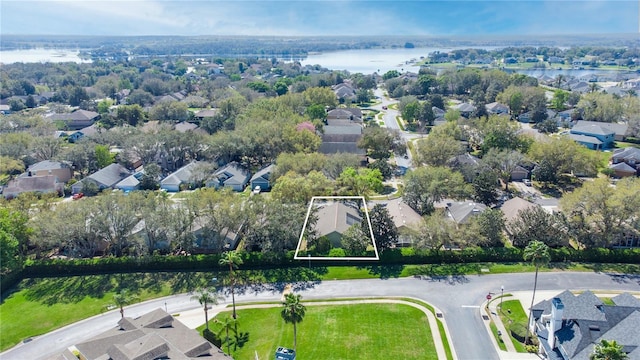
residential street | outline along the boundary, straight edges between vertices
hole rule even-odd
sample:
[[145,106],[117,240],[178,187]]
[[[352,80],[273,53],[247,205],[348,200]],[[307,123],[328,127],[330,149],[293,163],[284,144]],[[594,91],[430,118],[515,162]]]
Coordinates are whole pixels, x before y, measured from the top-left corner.
[[[431,304],[441,311],[452,337],[451,341],[459,359],[500,359],[481,318],[480,309],[488,292],[498,293],[503,285],[506,292],[529,291],[533,284],[533,273],[519,274],[456,276],[448,277],[400,278],[336,281],[326,281],[315,283],[302,282],[294,284],[294,290],[302,295],[304,299],[331,299],[349,297],[392,296],[415,297]],[[3,360],[47,359],[71,345],[88,339],[116,325],[120,315],[117,309],[79,322],[24,343],[0,355]],[[603,290],[640,291],[640,276],[594,273],[551,272],[539,274],[538,288],[540,291],[569,289],[574,290]],[[165,308],[172,314],[199,308],[199,304],[195,301],[190,300],[190,294],[181,294],[126,307],[125,316],[136,317],[156,308]],[[236,297],[238,302],[269,301],[279,301],[284,284],[268,285],[244,288]]]

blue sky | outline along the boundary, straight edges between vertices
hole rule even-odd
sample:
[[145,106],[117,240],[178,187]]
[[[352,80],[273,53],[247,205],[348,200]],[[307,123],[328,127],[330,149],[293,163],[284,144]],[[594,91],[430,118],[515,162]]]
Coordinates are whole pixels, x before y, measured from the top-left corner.
[[274,0],[257,1],[239,0],[209,0],[205,1],[179,0],[1,0],[0,5],[0,34],[113,35],[265,35],[288,36],[339,35],[432,35],[436,36],[574,34],[639,33],[639,0],[496,0],[492,1],[474,0],[465,1],[449,0],[380,1],[376,0],[304,0],[296,1]]

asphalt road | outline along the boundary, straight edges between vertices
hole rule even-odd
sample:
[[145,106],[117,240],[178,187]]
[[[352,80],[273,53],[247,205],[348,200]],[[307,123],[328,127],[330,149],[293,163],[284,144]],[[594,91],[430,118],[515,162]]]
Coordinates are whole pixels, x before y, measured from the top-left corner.
[[[326,299],[348,297],[383,296],[395,296],[414,297],[425,301],[435,306],[443,314],[452,337],[451,341],[459,359],[499,359],[482,322],[479,309],[488,292],[498,293],[503,285],[506,292],[530,290],[533,284],[533,273],[523,274],[481,275],[415,279],[414,278],[326,281],[315,283],[294,283],[294,290],[302,295],[304,299]],[[47,359],[76,343],[84,341],[115,326],[120,316],[117,309],[106,313],[90,318],[36,338],[29,342],[21,344],[0,355],[2,360]],[[557,272],[540,274],[538,284],[539,290],[607,290],[640,291],[640,275],[612,275],[600,273],[583,273]],[[136,317],[156,308],[167,308],[170,313],[176,313],[200,307],[197,302],[190,300],[190,294],[182,294],[130,306],[125,309],[125,316]],[[265,285],[246,288],[236,296],[237,302],[280,300],[282,285]]]
[[[382,118],[387,128],[398,131],[405,142],[419,135],[409,133],[400,129],[396,119],[399,114],[397,110],[390,108],[383,110],[382,107],[397,103],[398,102],[387,97],[385,97],[384,92],[381,88],[375,88],[374,95],[380,99],[382,102],[371,107],[383,112],[383,116]],[[396,165],[411,169],[412,163],[411,154],[408,150],[406,159],[401,155],[395,155]]]

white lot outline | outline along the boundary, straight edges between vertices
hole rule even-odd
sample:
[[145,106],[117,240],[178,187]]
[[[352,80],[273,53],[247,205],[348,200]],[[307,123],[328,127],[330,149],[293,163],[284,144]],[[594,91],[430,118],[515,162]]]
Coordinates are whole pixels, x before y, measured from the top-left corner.
[[[297,246],[294,258],[296,260],[325,260],[338,261],[365,260],[370,261],[375,260],[379,260],[379,256],[374,237],[372,229],[372,225],[369,217],[367,204],[364,196],[313,196],[310,202],[307,213]],[[364,208],[364,215],[369,226],[370,236],[374,250],[375,257],[328,257],[306,256],[299,256],[300,247],[306,228],[313,204],[316,199],[319,200],[336,200],[357,199],[361,200]]]

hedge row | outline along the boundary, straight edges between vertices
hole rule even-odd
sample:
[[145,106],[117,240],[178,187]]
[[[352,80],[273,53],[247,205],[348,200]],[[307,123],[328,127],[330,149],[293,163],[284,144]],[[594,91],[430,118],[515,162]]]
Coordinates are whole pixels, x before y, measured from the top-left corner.
[[[163,271],[210,271],[223,270],[218,263],[221,255],[168,256],[164,255],[140,257],[113,257],[90,259],[74,259],[28,260],[22,271],[2,277],[2,288],[3,292],[23,278],[30,278],[60,276],[91,275],[109,273],[148,272]],[[320,266],[331,266],[421,264],[502,262],[523,262],[522,249],[512,248],[473,248],[461,250],[417,250],[410,248],[386,250],[381,256],[379,261],[317,261],[313,264]],[[621,263],[640,264],[640,249],[600,249],[578,250],[563,248],[550,250],[551,262]],[[261,269],[291,267],[306,265],[306,260],[293,260],[295,254],[291,251],[279,256],[266,253],[243,253],[243,269]]]

